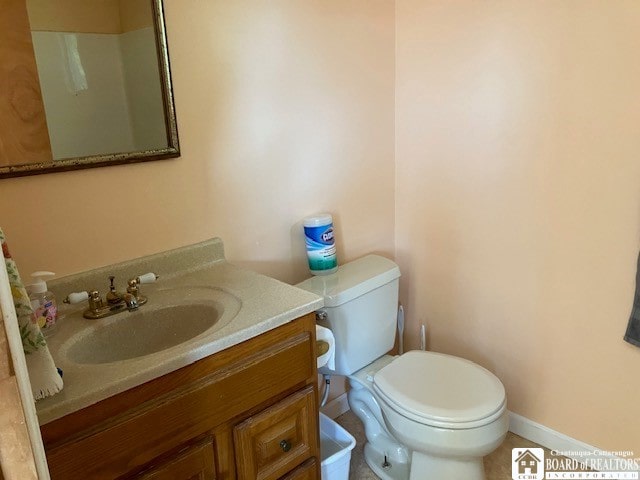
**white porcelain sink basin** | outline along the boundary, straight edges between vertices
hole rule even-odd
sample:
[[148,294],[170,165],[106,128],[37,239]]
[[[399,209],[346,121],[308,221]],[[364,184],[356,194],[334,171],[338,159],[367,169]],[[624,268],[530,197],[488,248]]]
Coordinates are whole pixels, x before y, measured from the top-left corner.
[[125,311],[103,319],[88,322],[87,327],[69,339],[63,347],[67,359],[78,364],[103,364],[123,361],[162,352],[218,330],[228,324],[238,313],[241,303],[236,297],[219,289],[206,287],[182,287],[155,291],[150,294],[148,303],[133,312]]

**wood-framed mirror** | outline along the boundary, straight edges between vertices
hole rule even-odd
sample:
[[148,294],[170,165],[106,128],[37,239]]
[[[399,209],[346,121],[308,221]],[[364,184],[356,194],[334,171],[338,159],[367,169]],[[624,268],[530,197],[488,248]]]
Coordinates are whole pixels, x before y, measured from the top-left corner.
[[0,18],[0,162],[0,178],[40,174],[177,157],[180,153],[162,0],[5,0]]

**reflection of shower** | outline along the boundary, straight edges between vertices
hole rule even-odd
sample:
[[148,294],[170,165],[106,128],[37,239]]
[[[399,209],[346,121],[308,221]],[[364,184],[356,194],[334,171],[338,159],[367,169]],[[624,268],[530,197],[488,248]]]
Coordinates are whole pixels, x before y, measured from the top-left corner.
[[148,150],[166,147],[167,141],[163,110],[162,90],[159,78],[154,29],[150,26],[122,33],[98,33],[47,31],[33,31],[34,47],[50,137],[53,159],[59,159]]
[[65,61],[64,65],[65,79],[65,83],[70,93],[77,95],[82,91],[87,90],[88,86],[85,71],[83,67],[78,48],[78,41],[76,33],[58,33],[58,41]]

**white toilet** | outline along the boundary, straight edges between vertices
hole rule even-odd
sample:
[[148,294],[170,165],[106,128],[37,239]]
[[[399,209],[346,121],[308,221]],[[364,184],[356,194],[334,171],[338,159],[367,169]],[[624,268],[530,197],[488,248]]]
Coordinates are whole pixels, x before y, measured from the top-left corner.
[[398,302],[399,268],[393,261],[376,255],[369,255],[339,267],[334,274],[310,278],[297,286],[324,297],[325,307],[318,314],[318,323],[332,330],[336,343],[335,371],[323,366],[321,373],[348,376],[350,385],[348,397],[350,408],[363,421],[367,442],[364,450],[367,463],[381,479],[440,480],[484,480],[483,457],[498,448],[508,431],[508,417],[504,387],[496,376],[473,362],[452,356],[433,352],[413,351],[394,357],[386,354],[394,345]]

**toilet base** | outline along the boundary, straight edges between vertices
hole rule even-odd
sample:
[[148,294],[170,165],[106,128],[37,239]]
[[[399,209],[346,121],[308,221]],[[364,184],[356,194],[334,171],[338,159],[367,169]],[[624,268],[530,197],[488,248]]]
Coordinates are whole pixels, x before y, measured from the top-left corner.
[[445,479],[486,480],[483,462],[483,458],[476,458],[458,459],[449,457],[445,458],[433,456],[420,452],[413,452],[411,463],[404,463],[387,459],[386,469],[383,465],[385,461],[384,455],[368,442],[364,445],[364,457],[367,464],[376,475],[382,480],[410,480]]
[[482,457],[476,458],[467,458],[439,457],[430,455],[423,452],[414,451],[412,454],[412,465],[409,479],[414,480],[437,479],[454,479],[477,480],[485,480],[484,466]]
[[383,480],[408,480],[409,476],[410,464],[388,459],[386,469],[383,465],[385,461],[385,455],[367,442],[364,447],[364,457],[367,464],[378,477]]

